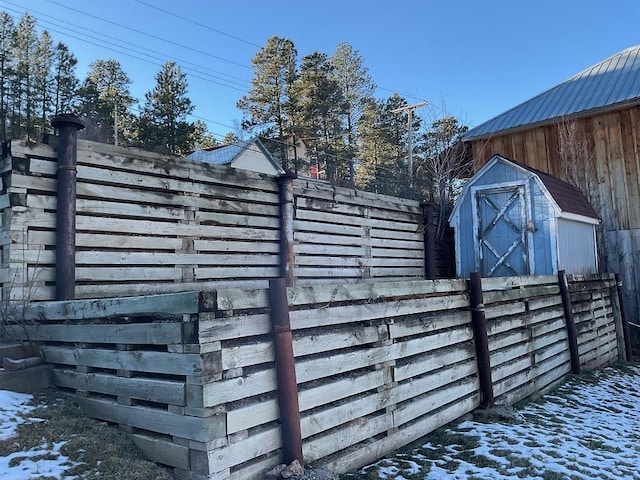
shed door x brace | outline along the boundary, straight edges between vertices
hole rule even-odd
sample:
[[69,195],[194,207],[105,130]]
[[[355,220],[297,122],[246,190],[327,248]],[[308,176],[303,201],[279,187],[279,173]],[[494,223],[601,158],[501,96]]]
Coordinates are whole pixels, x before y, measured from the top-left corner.
[[527,243],[527,226],[528,222],[524,186],[520,185],[476,191],[477,219],[476,259],[477,267],[481,274],[486,277],[497,276],[525,275],[530,273]]

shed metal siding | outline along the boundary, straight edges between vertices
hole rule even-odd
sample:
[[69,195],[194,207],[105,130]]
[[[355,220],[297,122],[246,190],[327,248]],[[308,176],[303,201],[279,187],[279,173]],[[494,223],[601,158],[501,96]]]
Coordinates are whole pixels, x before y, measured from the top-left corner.
[[597,273],[598,269],[595,230],[594,225],[560,218],[558,220],[558,269],[574,274],[586,274]]

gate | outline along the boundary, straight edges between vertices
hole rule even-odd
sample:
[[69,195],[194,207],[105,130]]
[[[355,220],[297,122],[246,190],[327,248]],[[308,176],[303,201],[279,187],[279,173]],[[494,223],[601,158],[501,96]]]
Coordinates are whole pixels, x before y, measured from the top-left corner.
[[527,203],[526,186],[522,184],[489,188],[475,188],[474,217],[476,268],[484,277],[527,275],[531,273],[528,243],[528,227],[530,220],[529,209]]

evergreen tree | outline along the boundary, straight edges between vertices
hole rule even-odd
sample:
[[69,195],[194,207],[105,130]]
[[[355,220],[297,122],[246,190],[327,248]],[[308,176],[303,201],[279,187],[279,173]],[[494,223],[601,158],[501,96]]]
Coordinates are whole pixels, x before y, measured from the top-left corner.
[[197,119],[193,124],[193,130],[192,134],[189,139],[189,143],[195,150],[195,146],[201,149],[211,148],[219,144],[218,143],[213,134],[209,132],[206,123],[199,119]]
[[15,32],[15,26],[12,17],[5,12],[0,13],[0,142],[7,142],[7,136],[8,110],[10,105],[9,94],[11,87],[11,81],[13,77],[13,39]]
[[156,87],[145,95],[145,102],[139,120],[138,141],[141,146],[155,151],[172,154],[184,154],[193,150],[193,143],[194,125],[184,119],[195,109],[191,101],[186,95],[188,86],[186,76],[175,62],[166,62],[156,77]]
[[346,177],[345,172],[349,168],[347,159],[343,156],[345,149],[343,138],[342,116],[346,108],[346,103],[339,85],[334,76],[334,68],[326,54],[315,52],[302,58],[302,63],[297,81],[295,85],[295,93],[297,97],[297,128],[302,137],[308,140],[311,146],[312,158],[321,171],[324,170],[326,178],[331,181]]
[[38,106],[34,109],[40,118],[38,120],[40,133],[45,133],[49,127],[48,120],[48,116],[52,109],[52,99],[50,87],[52,80],[52,70],[54,53],[53,48],[53,43],[50,36],[47,31],[43,31],[36,45],[35,52],[33,69],[34,103]]
[[35,58],[38,41],[36,34],[34,17],[26,13],[21,18],[16,27],[12,44],[14,63],[14,74],[11,84],[11,93],[13,100],[11,125],[12,123],[12,136],[17,138],[23,135],[29,140],[34,134],[33,127],[34,103],[34,68],[36,64]]
[[357,150],[357,126],[366,105],[372,100],[376,87],[364,63],[362,56],[347,43],[340,43],[331,58],[331,63],[334,68],[334,77],[340,88],[344,97],[346,107],[344,113],[345,118],[346,150],[344,154],[348,163],[349,181],[354,181],[354,167]]
[[[243,124],[245,129],[249,130],[257,127],[262,135],[276,135],[280,140],[293,133],[293,112],[295,108],[294,97],[291,92],[296,76],[296,64],[297,52],[293,43],[289,40],[275,36],[268,39],[267,45],[256,54],[252,61],[254,70],[251,88],[248,95],[242,97],[237,104],[245,117]],[[280,155],[283,168],[288,168],[288,160],[286,156],[286,149],[284,146]]]
[[75,56],[71,53],[66,45],[62,43],[58,43],[55,48],[53,63],[54,103],[54,115],[58,115],[62,113],[70,113],[76,104],[79,81],[76,76],[75,71],[77,60]]
[[[360,162],[356,171],[356,183],[359,188],[384,194],[404,197],[411,196],[409,176],[407,170],[408,137],[405,119],[392,111],[407,105],[407,101],[395,94],[385,101],[368,102],[359,123],[360,153]],[[421,120],[414,118],[414,130],[418,129]]]
[[[80,103],[78,113],[85,119],[86,129],[81,131],[79,135],[86,139],[110,143],[128,143],[132,137],[132,126],[133,116],[129,113],[134,101],[129,89],[131,81],[117,60],[97,60],[91,64],[91,68],[79,91]],[[114,127],[116,122],[118,127],[116,132]]]

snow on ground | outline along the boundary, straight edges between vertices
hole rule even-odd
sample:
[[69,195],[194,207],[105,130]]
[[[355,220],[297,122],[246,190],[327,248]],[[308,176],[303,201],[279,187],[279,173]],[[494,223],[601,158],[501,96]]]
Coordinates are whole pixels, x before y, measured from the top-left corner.
[[415,479],[433,480],[446,479],[531,479],[550,480],[625,479],[640,480],[640,367],[629,366],[623,369],[609,368],[573,379],[554,392],[513,411],[513,421],[505,422],[481,423],[477,421],[465,421],[426,438],[428,442],[417,448],[399,453],[360,470],[358,474],[371,478],[402,480]]
[[[579,480],[593,479],[640,480],[640,365],[632,365],[622,368],[611,368],[574,378],[556,391],[535,402],[514,410],[513,421],[486,423],[468,420],[426,437],[429,442],[378,462],[344,478],[372,478],[402,480],[483,479]],[[60,454],[62,442],[27,451],[13,451],[0,459],[0,480],[25,480],[44,477],[62,479],[70,464],[65,456]],[[28,416],[34,408],[28,404],[32,396],[0,390],[0,441],[13,441],[20,423],[40,421]]]
[[[61,442],[53,445],[44,445],[40,448],[23,451],[17,448],[7,456],[0,456],[0,480],[24,480],[45,477],[62,478],[64,472],[70,465],[68,458],[60,454],[60,449],[65,442]],[[27,422],[38,422],[38,418],[29,418],[28,414],[35,408],[27,404],[33,399],[32,395],[23,394],[0,390],[0,441],[5,440],[11,441],[16,434],[16,430],[20,424]]]

